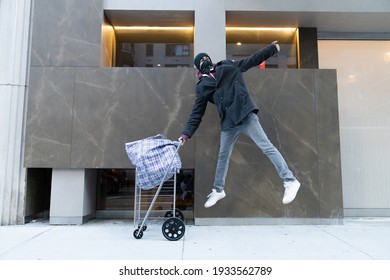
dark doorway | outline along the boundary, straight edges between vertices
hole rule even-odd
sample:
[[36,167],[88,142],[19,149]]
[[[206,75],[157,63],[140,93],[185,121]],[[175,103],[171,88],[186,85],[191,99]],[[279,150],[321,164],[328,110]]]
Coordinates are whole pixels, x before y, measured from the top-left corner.
[[48,219],[49,215],[50,207],[51,183],[52,175],[52,169],[48,168],[28,168],[27,171],[26,199],[25,222],[27,223],[35,219],[43,218],[44,219]]

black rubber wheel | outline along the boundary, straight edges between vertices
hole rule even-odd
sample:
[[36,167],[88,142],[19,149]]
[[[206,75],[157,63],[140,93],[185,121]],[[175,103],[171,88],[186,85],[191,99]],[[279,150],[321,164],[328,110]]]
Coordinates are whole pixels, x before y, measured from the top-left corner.
[[180,239],[184,236],[185,230],[185,225],[183,221],[180,218],[176,217],[171,217],[164,221],[164,222],[162,226],[162,232],[165,238],[169,240],[170,241],[176,241]]
[[139,229],[135,229],[137,230],[134,230],[133,234],[134,238],[139,239],[141,239],[143,237],[143,233],[142,229],[141,232]]
[[[147,227],[147,226],[145,223],[143,227],[142,226],[142,231],[146,231]],[[138,230],[141,226],[141,225],[140,223],[138,226]]]
[[[176,217],[182,220],[183,222],[184,220],[184,214],[179,209],[175,209],[175,217]],[[173,210],[170,210],[166,212],[165,217],[166,218],[174,217],[173,216]]]

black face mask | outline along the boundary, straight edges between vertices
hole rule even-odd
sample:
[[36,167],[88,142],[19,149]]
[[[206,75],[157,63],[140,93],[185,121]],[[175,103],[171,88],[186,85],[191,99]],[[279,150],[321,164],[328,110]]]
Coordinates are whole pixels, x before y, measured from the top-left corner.
[[205,74],[209,74],[210,72],[213,68],[213,64],[210,58],[208,58],[210,57],[206,58],[203,62],[201,66],[201,70],[200,68],[201,73]]

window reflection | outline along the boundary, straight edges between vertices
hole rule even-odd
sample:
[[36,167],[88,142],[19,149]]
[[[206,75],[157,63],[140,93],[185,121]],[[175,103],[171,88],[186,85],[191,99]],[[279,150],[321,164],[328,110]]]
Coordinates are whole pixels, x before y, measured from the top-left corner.
[[226,40],[227,44],[226,47],[227,59],[234,60],[239,60],[247,57],[274,41],[278,41],[281,48],[280,52],[267,60],[267,61],[259,67],[264,68],[298,68],[297,57],[297,31],[293,28],[251,28],[227,27],[226,32]]
[[[279,53],[271,57],[260,66],[262,68],[297,68],[296,44],[280,44],[281,50]],[[247,44],[241,43],[240,45],[236,44],[227,44],[227,59],[232,60],[239,60],[247,57],[251,55],[255,52],[266,46],[268,44]]]
[[122,43],[118,45],[116,58],[116,66],[119,67],[192,67],[193,48],[193,44],[173,43]]
[[[141,28],[123,28],[115,27],[116,44],[115,67],[193,67],[194,48],[193,45],[193,31],[190,27],[183,30],[177,28],[145,30]],[[226,58],[232,60],[238,60],[249,56],[255,52],[273,41],[277,40],[281,47],[281,51],[266,62],[260,67],[265,68],[298,68],[297,57],[297,29],[293,28],[255,28],[233,27],[226,27]]]

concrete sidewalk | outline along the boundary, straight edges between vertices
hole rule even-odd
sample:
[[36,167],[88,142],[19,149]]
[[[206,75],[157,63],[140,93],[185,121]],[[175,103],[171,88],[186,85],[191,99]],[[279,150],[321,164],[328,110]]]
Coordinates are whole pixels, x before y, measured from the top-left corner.
[[133,236],[133,223],[129,220],[93,220],[83,225],[77,226],[51,226],[47,222],[42,221],[16,226],[0,226],[0,260],[118,260],[203,260],[213,259],[224,260],[338,260],[390,260],[390,218],[362,218],[360,219],[344,219],[344,225],[297,225],[243,226],[202,226],[186,225],[186,231],[184,237],[178,241],[167,241],[161,233],[161,224],[150,224],[142,239],[136,240]]

